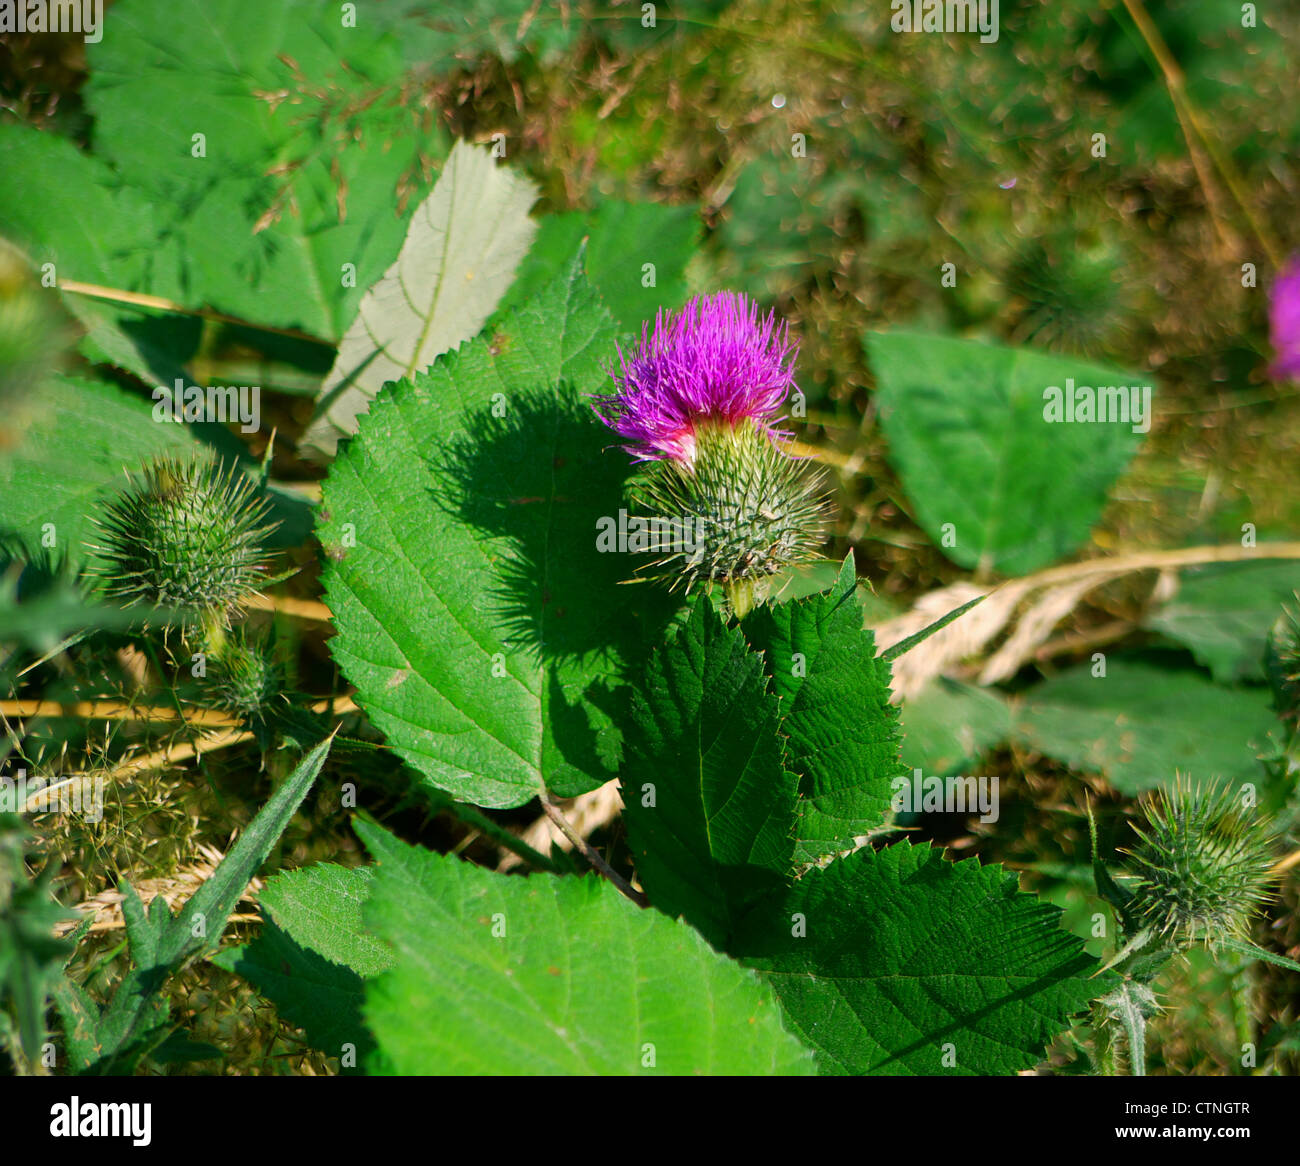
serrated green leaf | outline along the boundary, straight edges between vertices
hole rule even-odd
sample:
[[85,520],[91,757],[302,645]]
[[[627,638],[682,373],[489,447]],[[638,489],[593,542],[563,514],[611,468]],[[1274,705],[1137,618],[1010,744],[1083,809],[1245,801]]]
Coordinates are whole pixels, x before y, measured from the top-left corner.
[[491,807],[521,806],[545,786],[564,797],[591,789],[613,776],[619,741],[606,708],[625,668],[668,618],[672,601],[650,587],[621,585],[634,572],[627,556],[597,550],[597,522],[617,515],[630,465],[583,399],[605,381],[603,364],[614,355],[614,325],[585,280],[577,257],[562,278],[494,331],[439,359],[428,373],[384,391],[335,461],[325,485],[318,534],[329,561],[325,591],[339,631],[330,648],[371,718],[407,763],[457,799]]
[[301,870],[282,872],[267,880],[259,896],[259,905],[291,939],[328,960],[352,969],[363,977],[377,975],[391,965],[391,957],[383,945],[364,932],[362,925],[362,907],[368,893],[373,872],[369,867],[351,868],[322,863]]
[[[333,738],[329,737],[307,753],[244,830],[213,873],[191,897],[180,911],[157,952],[157,961],[172,966],[217,944],[228,918],[253,877],[305,798],[329,753]],[[196,922],[202,920],[202,934],[197,934]]]
[[356,829],[376,860],[376,875],[365,909],[366,922],[394,948],[396,967],[367,984],[366,1018],[381,1048],[378,1062],[388,1071],[403,1074],[800,1074],[811,1071],[810,1055],[782,1028],[776,1002],[753,975],[713,951],[685,924],[636,907],[605,880],[537,874],[525,878],[506,876],[402,843],[381,829],[359,821]]
[[879,828],[889,818],[894,779],[904,772],[899,756],[898,710],[890,705],[890,668],[877,658],[873,633],[865,628],[852,555],[848,556],[832,589],[798,600],[759,608],[744,624],[745,635],[756,650],[765,652],[775,694],[780,700],[781,731],[787,738],[785,766],[800,777],[794,861],[805,863],[854,847],[854,839]]
[[[1079,360],[930,334],[895,331],[867,336],[867,347],[877,377],[882,426],[920,525],[956,564],[1019,576],[1049,565],[1080,547],[1100,514],[1110,487],[1127,466],[1141,439],[1131,423],[1047,422],[1044,413],[1046,388],[1067,388],[1067,379],[1092,388],[1151,384],[1149,377],[1099,367]],[[949,523],[956,541],[943,539]]]
[[1111,658],[1104,677],[1094,677],[1088,664],[1053,677],[1028,691],[1014,717],[1013,732],[1019,742],[1079,769],[1101,772],[1118,791],[1132,795],[1172,781],[1177,770],[1204,781],[1261,780],[1261,770],[1255,755],[1275,723],[1268,693],[1264,688],[1234,688],[1218,685],[1194,670],[1169,668]]
[[381,279],[365,293],[358,314],[341,342],[337,359],[323,383],[317,401],[320,414],[304,435],[304,442],[326,457],[334,455],[339,437],[356,431],[356,418],[385,383],[423,372],[436,357],[476,335],[513,279],[517,265],[532,241],[538,225],[527,215],[538,194],[533,182],[496,164],[489,149],[457,141],[430,195],[413,214],[400,254]]
[[929,846],[902,842],[878,851],[866,849],[807,874],[786,892],[757,905],[744,922],[731,951],[747,965],[761,970],[778,994],[789,1022],[816,1051],[821,1072],[836,1074],[988,1075],[1013,1073],[1038,1063],[1049,1040],[1067,1027],[1069,1016],[1106,991],[1116,977],[1088,978],[1098,965],[1084,953],[1081,940],[1059,929],[1060,910],[1016,889],[1016,878],[995,865],[981,866],[975,858],[951,864]]
[[717,947],[723,950],[748,900],[782,882],[792,871],[798,778],[784,765],[778,699],[768,691],[762,656],[750,649],[740,629],[726,627],[703,593],[674,637],[651,657],[633,700],[631,729],[621,778],[629,845],[635,858],[638,878],[655,906],[669,915],[681,915]]
[[267,921],[258,938],[246,946],[223,950],[213,962],[247,979],[263,996],[271,1001],[284,1021],[302,1028],[314,1048],[340,1060],[342,1074],[360,1071],[365,1059],[374,1048],[374,1042],[361,1017],[365,996],[365,980],[356,970],[329,959],[295,941],[273,922]]

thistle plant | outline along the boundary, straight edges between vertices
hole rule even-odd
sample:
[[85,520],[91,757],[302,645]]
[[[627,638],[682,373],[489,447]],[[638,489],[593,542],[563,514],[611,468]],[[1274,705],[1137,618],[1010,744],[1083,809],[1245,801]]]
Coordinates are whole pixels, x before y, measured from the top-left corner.
[[242,626],[227,638],[218,655],[214,658],[208,679],[209,687],[205,703],[213,707],[232,711],[252,722],[265,720],[273,704],[284,688],[285,668],[276,656],[274,641],[269,637],[253,637]]
[[1268,640],[1265,658],[1265,667],[1273,692],[1275,710],[1280,718],[1293,734],[1300,728],[1300,619],[1293,610],[1284,609],[1272,626]]
[[232,614],[246,603],[266,579],[267,554],[263,543],[275,526],[266,522],[268,505],[254,483],[233,467],[199,457],[182,460],[164,456],[149,463],[97,520],[100,542],[92,548],[99,558],[94,573],[104,580],[104,593],[128,606],[144,603],[198,616],[212,645],[219,645]]
[[632,489],[637,504],[691,534],[688,543],[656,561],[652,569],[672,587],[721,584],[733,613],[741,617],[765,598],[766,582],[786,567],[813,559],[823,536],[827,508],[820,474],[790,452],[791,435],[779,428],[779,412],[796,385],[792,374],[798,348],[772,312],[761,318],[755,304],[739,294],[724,292],[691,300],[680,313],[658,313],[652,330],[644,324],[640,345],[629,355],[619,349],[619,367],[609,369],[617,389],[592,401],[598,416],[624,439],[626,452],[646,467]]
[[1102,1072],[1115,1072],[1110,1025],[1119,1021],[1127,1033],[1132,1073],[1143,1075],[1145,1021],[1159,1009],[1151,984],[1173,957],[1201,943],[1291,967],[1291,962],[1260,949],[1249,940],[1250,923],[1271,897],[1274,834],[1269,823],[1229,787],[1206,788],[1179,778],[1172,787],[1154,792],[1144,802],[1145,827],[1133,825],[1139,843],[1125,851],[1131,880],[1126,887],[1115,883],[1097,856],[1095,830],[1093,864],[1099,893],[1117,909],[1122,925],[1120,949],[1107,966],[1123,976],[1118,987],[1094,1006],[1093,1021]]

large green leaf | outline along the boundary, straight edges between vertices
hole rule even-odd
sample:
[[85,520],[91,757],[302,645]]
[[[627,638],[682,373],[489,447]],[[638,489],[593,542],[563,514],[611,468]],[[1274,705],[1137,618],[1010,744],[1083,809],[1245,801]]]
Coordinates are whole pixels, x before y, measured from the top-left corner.
[[752,910],[730,950],[748,965],[760,969],[776,991],[789,1022],[815,1050],[822,1073],[960,1075],[1010,1074],[1037,1064],[1048,1041],[1067,1026],[1068,1017],[1109,986],[1107,978],[1088,979],[1097,966],[1078,939],[1059,928],[1060,910],[1017,890],[1015,876],[972,859],[950,864],[928,845],[902,842],[880,851],[865,849],[807,874],[782,895],[775,895]]
[[378,864],[364,914],[368,925],[394,948],[395,967],[367,984],[366,1018],[381,1048],[375,1066],[398,1074],[797,1074],[811,1071],[811,1056],[782,1026],[776,1002],[752,974],[715,952],[686,924],[637,907],[598,877],[507,876],[402,843],[379,828],[360,821],[356,827]]
[[795,861],[812,862],[825,855],[853,848],[855,839],[879,828],[889,818],[894,778],[902,774],[898,712],[890,703],[890,668],[877,658],[873,633],[865,628],[852,555],[848,556],[835,585],[823,593],[757,610],[743,626],[751,645],[767,654],[767,667],[780,702],[781,728],[788,739],[786,766],[800,777]]
[[882,421],[897,470],[914,505],[917,521],[955,563],[1017,575],[1044,567],[1077,549],[1087,538],[1104,505],[1110,487],[1128,463],[1141,440],[1130,422],[1052,422],[1045,419],[1045,389],[1066,389],[1071,378],[1076,387],[1144,386],[1151,378],[1100,367],[1075,359],[931,334],[892,331],[868,336],[867,345],[877,378]]
[[1082,770],[1100,771],[1116,789],[1131,795],[1173,780],[1177,770],[1198,780],[1259,780],[1262,774],[1255,755],[1275,722],[1265,688],[1234,688],[1218,685],[1196,670],[1158,667],[1148,663],[1109,659],[1104,677],[1093,677],[1091,666],[1084,665],[1048,680],[1027,692],[1012,729],[1023,744]]
[[[299,328],[332,340],[342,336],[362,297],[396,255],[413,202],[425,189],[425,163],[446,153],[446,134],[404,93],[402,44],[362,12],[354,27],[346,26],[341,6],[326,12],[316,0],[260,0],[254,11],[242,0],[118,0],[102,42],[88,47],[87,104],[95,120],[95,152],[115,168],[118,182],[148,197],[157,241],[150,254],[145,290],[195,306],[206,304],[259,323]],[[195,134],[204,135],[199,157]]]
[[1250,563],[1213,565],[1184,575],[1177,595],[1150,616],[1144,625],[1189,648],[1199,663],[1209,668],[1217,681],[1229,683],[1242,679],[1264,680],[1264,650],[1269,630],[1284,604],[1295,604],[1295,593],[1300,587],[1300,565],[1293,561],[1266,561]]
[[560,280],[489,333],[438,360],[428,373],[384,391],[336,460],[324,488],[319,535],[328,559],[326,593],[339,630],[331,649],[371,718],[407,762],[457,799],[495,807],[522,805],[545,786],[564,796],[579,793],[613,777],[619,742],[605,707],[629,659],[639,659],[645,643],[643,621],[656,634],[670,610],[661,592],[623,584],[633,571],[626,555],[597,551],[597,521],[617,514],[630,464],[582,398],[604,382],[604,363],[614,355],[614,325],[584,278],[578,256]]
[[699,595],[688,619],[667,646],[653,654],[633,702],[632,726],[621,776],[629,843],[636,859],[638,877],[653,903],[668,914],[685,916],[715,946],[724,948],[747,899],[782,881],[792,870],[797,779],[784,765],[777,698],[768,692],[762,657],[750,649],[740,629],[726,628],[706,595]]
[[356,432],[356,418],[384,384],[424,371],[435,357],[477,334],[514,277],[515,268],[536,233],[536,224],[527,214],[538,194],[532,182],[496,164],[489,150],[457,141],[432,192],[413,217],[399,256],[363,299],[358,314],[341,343],[337,359],[322,385],[317,407],[324,410],[303,438],[329,456],[334,453],[339,435]]

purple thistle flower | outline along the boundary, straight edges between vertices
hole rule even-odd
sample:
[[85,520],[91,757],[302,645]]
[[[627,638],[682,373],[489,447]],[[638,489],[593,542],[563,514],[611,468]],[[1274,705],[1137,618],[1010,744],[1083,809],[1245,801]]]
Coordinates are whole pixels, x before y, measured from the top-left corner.
[[1275,378],[1300,379],[1300,254],[1292,257],[1278,274],[1271,291],[1270,317],[1271,341],[1277,356],[1269,373]]
[[792,369],[799,346],[788,338],[786,324],[777,325],[774,311],[760,319],[758,307],[744,296],[730,291],[692,299],[679,313],[658,312],[652,333],[645,323],[640,344],[630,357],[619,348],[620,367],[609,369],[618,391],[594,398],[592,406],[603,421],[625,439],[625,450],[639,461],[672,459],[688,467],[695,461],[697,427],[707,423],[731,425],[750,418],[775,441],[790,437],[773,424],[794,383]]

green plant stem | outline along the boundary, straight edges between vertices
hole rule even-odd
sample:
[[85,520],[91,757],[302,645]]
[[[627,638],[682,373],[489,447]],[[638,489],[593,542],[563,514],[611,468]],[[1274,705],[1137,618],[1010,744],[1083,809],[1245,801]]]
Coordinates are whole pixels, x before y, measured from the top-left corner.
[[1100,1001],[1094,1001],[1091,1007],[1091,1025],[1094,1047],[1094,1058],[1098,1074],[1105,1076],[1119,1076],[1119,1066],[1115,1047],[1113,1026],[1105,1005]]

